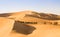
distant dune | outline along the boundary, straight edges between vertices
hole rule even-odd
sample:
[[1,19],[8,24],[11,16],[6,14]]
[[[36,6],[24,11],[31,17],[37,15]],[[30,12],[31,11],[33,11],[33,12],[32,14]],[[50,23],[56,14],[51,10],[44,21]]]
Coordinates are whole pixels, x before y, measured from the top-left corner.
[[[15,13],[4,13],[4,14],[0,14],[0,17],[2,17],[2,18],[0,18],[0,19],[2,19],[2,21],[0,20],[1,22],[0,22],[0,25],[2,25],[2,23],[1,22],[5,22],[3,25],[5,26],[5,23],[6,23],[6,27],[9,28],[9,25],[11,24],[12,29],[10,29],[11,31],[10,33],[8,29],[5,30],[8,30],[9,34],[8,37],[60,37],[60,15],[56,15],[56,14],[47,14],[47,13],[40,13],[35,11],[21,11],[21,12],[15,12]],[[6,21],[9,19],[14,21],[14,23],[11,21],[11,23],[9,23],[10,21],[7,22],[5,22]],[[3,31],[5,35],[7,32],[5,32]],[[12,24],[14,25],[12,26]],[[0,36],[1,36],[1,33]],[[4,21],[4,20],[6,20]],[[8,25],[7,24],[8,23]],[[3,20],[4,19],[4,20]]]
[[14,18],[15,17],[19,18],[17,17],[22,17],[27,15],[28,16],[34,17],[34,16],[38,18],[50,20],[60,20],[60,15],[52,14],[40,13],[33,11],[22,11],[20,12],[10,13],[6,13],[0,14],[0,17],[9,17],[7,16]]

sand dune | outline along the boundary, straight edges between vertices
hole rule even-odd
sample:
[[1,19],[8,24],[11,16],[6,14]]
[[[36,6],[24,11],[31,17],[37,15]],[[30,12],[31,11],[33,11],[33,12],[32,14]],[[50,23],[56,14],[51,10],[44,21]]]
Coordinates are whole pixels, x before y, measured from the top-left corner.
[[16,20],[21,19],[27,14],[31,14],[33,12],[29,11],[22,11],[20,12],[16,12],[10,15],[8,18],[11,18]]
[[[55,14],[38,13],[34,11],[21,11],[21,12],[10,13],[10,14],[1,14],[0,17],[4,17],[0,19],[5,19],[5,20],[1,20],[3,23],[0,24],[0,25],[3,25],[1,26],[1,29],[2,27],[6,26],[5,28],[9,28],[6,30],[7,32],[4,31],[2,30],[3,32],[7,33],[7,32],[10,32],[9,34],[8,37],[60,37],[60,15],[55,15]],[[8,22],[6,20],[8,20],[9,19],[12,22],[10,23],[9,21]],[[14,23],[13,21],[15,21]],[[13,24],[14,26],[12,26]],[[9,30],[11,30],[9,31]],[[6,23],[7,22],[7,23]],[[5,24],[6,24],[6,25]],[[7,26],[8,26],[8,27]],[[9,27],[10,26],[10,27]],[[12,28],[11,27],[12,27]],[[7,30],[8,30],[8,31]],[[10,31],[11,31],[11,32]],[[1,32],[2,33],[2,32]],[[3,37],[3,36],[2,37]]]

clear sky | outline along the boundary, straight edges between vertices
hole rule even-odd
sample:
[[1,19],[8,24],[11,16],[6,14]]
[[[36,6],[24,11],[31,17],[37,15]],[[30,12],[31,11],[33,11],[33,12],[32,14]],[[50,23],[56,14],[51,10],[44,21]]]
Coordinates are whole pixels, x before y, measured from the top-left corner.
[[0,0],[0,13],[9,12],[19,11],[26,10],[31,10],[41,12],[51,13],[60,14],[60,0]]

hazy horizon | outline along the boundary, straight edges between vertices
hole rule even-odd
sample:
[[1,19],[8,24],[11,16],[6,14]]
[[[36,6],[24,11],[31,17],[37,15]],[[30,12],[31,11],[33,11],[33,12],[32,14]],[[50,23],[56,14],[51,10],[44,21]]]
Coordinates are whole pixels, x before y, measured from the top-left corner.
[[5,13],[18,11],[30,10],[35,11],[48,13],[59,14],[60,16],[60,0],[0,0],[0,13]]

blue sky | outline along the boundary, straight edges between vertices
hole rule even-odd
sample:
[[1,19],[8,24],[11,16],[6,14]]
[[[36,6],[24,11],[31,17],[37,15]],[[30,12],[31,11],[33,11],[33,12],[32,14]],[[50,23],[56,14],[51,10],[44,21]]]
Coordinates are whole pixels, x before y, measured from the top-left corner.
[[51,13],[60,14],[60,0],[0,0],[0,13],[11,12],[18,11],[27,10],[31,10],[40,12]]

